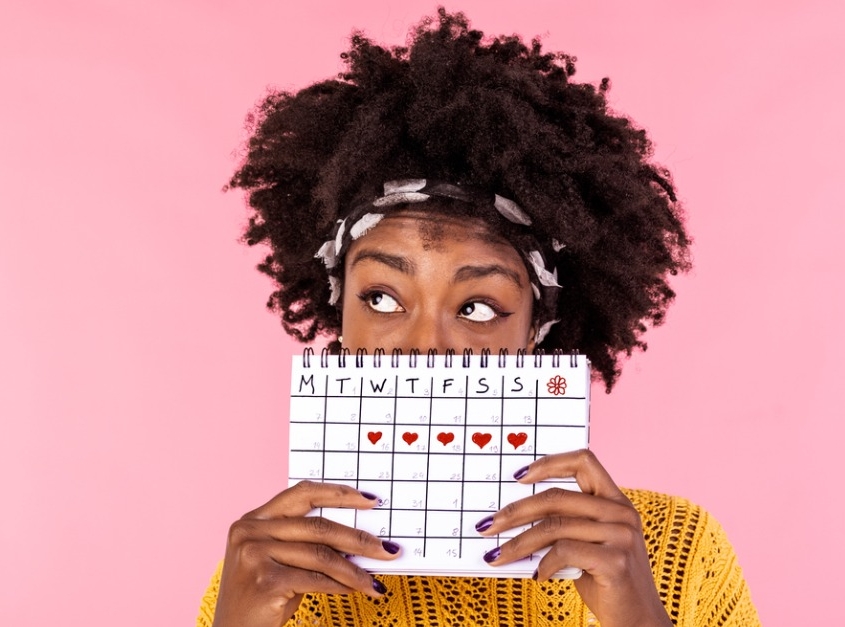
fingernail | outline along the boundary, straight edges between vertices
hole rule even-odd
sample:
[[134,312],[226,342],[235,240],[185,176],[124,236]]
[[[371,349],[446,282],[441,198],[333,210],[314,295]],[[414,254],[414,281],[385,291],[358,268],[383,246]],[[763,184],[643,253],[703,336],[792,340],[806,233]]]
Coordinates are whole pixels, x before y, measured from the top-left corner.
[[373,581],[373,589],[380,594],[385,594],[387,591],[387,589],[382,582],[374,578]]
[[360,494],[366,498],[370,500],[377,500],[378,498],[377,496],[369,492],[364,491],[360,491]]
[[524,466],[515,472],[513,476],[515,480],[518,480],[522,478],[528,473],[529,467],[530,466]]
[[535,569],[534,573],[532,575],[532,579],[536,581],[538,578],[538,569]]
[[394,555],[398,553],[401,547],[397,544],[388,540],[384,540],[386,541],[382,541],[382,545],[385,550],[389,553]]
[[476,530],[479,532],[483,532],[487,530],[492,526],[494,517],[491,515],[484,518],[475,525]]
[[489,563],[496,560],[500,556],[501,552],[501,547],[496,547],[484,554],[483,558],[485,562]]

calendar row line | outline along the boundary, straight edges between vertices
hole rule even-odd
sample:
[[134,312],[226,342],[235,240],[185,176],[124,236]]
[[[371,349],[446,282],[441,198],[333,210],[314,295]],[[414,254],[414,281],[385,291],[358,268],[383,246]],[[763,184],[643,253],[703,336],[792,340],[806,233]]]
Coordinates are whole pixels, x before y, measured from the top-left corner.
[[489,400],[496,401],[507,400],[533,402],[537,399],[541,402],[545,400],[564,401],[585,401],[585,396],[576,396],[554,397],[536,399],[530,395],[497,395],[475,396],[462,395],[433,397],[427,393],[423,395],[377,394],[358,394],[357,392],[353,395],[343,394],[292,394],[291,397],[300,399],[305,398],[334,399],[370,399],[407,400],[411,399],[417,402],[428,399],[435,402],[451,400],[460,400],[472,402],[479,400]]

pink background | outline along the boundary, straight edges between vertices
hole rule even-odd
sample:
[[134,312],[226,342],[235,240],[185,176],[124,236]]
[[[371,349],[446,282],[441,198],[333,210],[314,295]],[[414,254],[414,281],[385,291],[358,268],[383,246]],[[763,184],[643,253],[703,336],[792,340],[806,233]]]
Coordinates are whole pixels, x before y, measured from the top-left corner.
[[[434,7],[428,2],[89,1],[4,3],[0,23],[0,503],[0,625],[191,625],[208,578],[222,555],[229,522],[284,487],[287,341],[276,319],[262,308],[271,286],[253,268],[260,255],[236,241],[245,216],[240,195],[220,193],[237,160],[244,116],[269,84],[292,89],[335,73],[350,28],[358,25],[380,40],[401,43],[407,27]],[[838,585],[845,560],[835,480],[843,476],[841,386],[845,314],[841,150],[845,137],[842,103],[843,11],[832,2],[628,2],[474,2],[461,3],[477,27],[486,31],[545,35],[548,47],[577,54],[580,80],[613,79],[612,104],[646,126],[657,143],[657,159],[674,171],[696,240],[694,273],[676,281],[679,297],[666,326],[649,334],[650,351],[633,357],[612,397],[595,390],[593,446],[620,484],[682,494],[707,506],[722,522],[736,546],[764,624],[786,626],[841,615]]]

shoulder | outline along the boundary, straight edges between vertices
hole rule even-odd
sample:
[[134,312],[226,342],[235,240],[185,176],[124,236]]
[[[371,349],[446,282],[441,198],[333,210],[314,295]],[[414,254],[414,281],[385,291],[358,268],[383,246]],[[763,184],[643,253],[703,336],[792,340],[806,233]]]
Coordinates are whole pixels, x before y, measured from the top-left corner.
[[694,552],[699,553],[703,550],[733,551],[724,530],[715,517],[702,507],[685,498],[644,490],[623,488],[622,491],[640,514],[645,538],[650,553],[668,553],[672,552],[689,553]]
[[689,624],[725,627],[736,625],[752,626],[760,624],[734,550],[724,530],[715,517],[700,506],[684,498],[643,490],[622,489],[625,495],[639,512],[645,541],[658,591],[675,624],[686,624],[682,617],[694,617],[694,622]]

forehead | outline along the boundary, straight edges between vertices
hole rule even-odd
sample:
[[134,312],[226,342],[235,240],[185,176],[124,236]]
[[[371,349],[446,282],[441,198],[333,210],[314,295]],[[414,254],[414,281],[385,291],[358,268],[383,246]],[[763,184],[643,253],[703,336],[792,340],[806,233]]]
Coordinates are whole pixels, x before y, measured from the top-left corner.
[[409,210],[388,214],[372,229],[363,236],[354,242],[350,250],[350,257],[354,255],[355,250],[365,245],[384,247],[404,248],[412,241],[418,244],[423,250],[441,252],[454,249],[456,245],[468,255],[492,257],[522,265],[521,257],[514,247],[504,238],[490,229],[484,221],[478,218],[452,216],[428,212],[418,212]]

